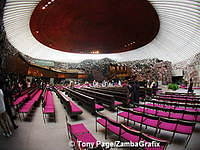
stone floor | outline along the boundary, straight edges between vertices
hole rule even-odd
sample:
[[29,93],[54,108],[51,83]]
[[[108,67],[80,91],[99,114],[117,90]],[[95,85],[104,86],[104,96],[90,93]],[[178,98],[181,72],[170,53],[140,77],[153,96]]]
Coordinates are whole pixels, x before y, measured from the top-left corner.
[[[18,130],[15,130],[12,137],[7,138],[0,135],[0,150],[70,150],[71,148],[69,145],[69,140],[67,137],[66,131],[65,116],[66,114],[56,95],[54,94],[54,99],[56,107],[56,122],[50,122],[44,123],[42,115],[42,110],[39,106],[33,113],[32,119],[28,121],[22,121],[18,120],[16,121],[19,126]],[[109,135],[107,140],[104,139],[104,129],[100,126],[98,126],[98,132],[95,131],[95,117],[90,114],[90,113],[83,108],[82,107],[83,113],[77,120],[69,119],[69,122],[73,124],[83,122],[86,126],[96,138],[98,140],[106,142],[116,141],[118,139],[114,135],[110,134]],[[200,136],[200,124],[197,124],[195,130],[189,143],[186,149],[189,150],[200,150],[200,144],[199,140]],[[184,150],[184,141],[187,135],[177,134],[176,133],[174,142],[168,146],[167,150]],[[116,119],[116,112],[111,112],[105,109],[102,113],[111,118]],[[166,139],[170,138],[172,134],[169,132],[161,131],[159,137]],[[155,129],[148,127],[148,130],[143,130],[150,133],[156,130]],[[181,92],[186,92],[186,90],[179,89],[181,90],[177,90]],[[200,90],[195,90],[195,92],[200,94]],[[116,147],[111,150],[117,149]],[[137,124],[136,127],[137,129]],[[122,149],[124,148],[119,148]]]

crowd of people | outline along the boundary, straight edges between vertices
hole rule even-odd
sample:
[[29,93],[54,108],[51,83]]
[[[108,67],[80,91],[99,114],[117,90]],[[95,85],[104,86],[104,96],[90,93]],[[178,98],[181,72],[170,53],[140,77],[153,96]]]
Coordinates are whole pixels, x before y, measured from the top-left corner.
[[3,137],[4,136],[8,137],[11,136],[13,134],[14,130],[18,128],[18,126],[15,122],[15,120],[17,117],[15,107],[13,106],[14,96],[17,93],[21,93],[22,90],[28,88],[32,87],[30,86],[35,86],[36,83],[37,85],[36,81],[32,80],[33,82],[30,81],[30,79],[26,79],[26,78],[27,77],[14,74],[10,74],[2,73],[0,75],[0,130],[2,130]]

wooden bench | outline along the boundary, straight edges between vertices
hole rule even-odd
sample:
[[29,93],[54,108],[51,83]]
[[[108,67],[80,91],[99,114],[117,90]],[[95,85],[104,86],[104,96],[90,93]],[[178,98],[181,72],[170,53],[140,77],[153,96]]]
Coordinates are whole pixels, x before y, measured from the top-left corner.
[[128,95],[129,94],[115,91],[110,91],[105,89],[99,88],[84,88],[86,89],[102,93],[112,95],[116,98],[114,99],[121,102],[125,105],[128,105]]
[[[19,109],[19,113],[22,113],[24,119],[24,116],[25,118],[24,114],[30,113],[32,109],[33,108],[35,103],[40,100],[40,97],[42,93],[42,90],[36,90],[38,91],[34,94],[32,94],[28,102],[27,102]],[[19,116],[21,119],[20,115]]]
[[91,97],[94,97],[95,98],[97,103],[99,104],[103,104],[108,106],[111,110],[115,110],[116,107],[120,105],[122,105],[122,103],[117,101],[115,101],[115,97],[112,95],[102,93],[86,89],[81,89],[75,88],[75,90],[79,92],[87,95]]
[[83,112],[71,99],[71,98],[67,96],[57,89],[56,90],[57,92],[56,93],[60,99],[60,100],[63,105],[65,109],[68,113],[70,117],[74,117],[74,116],[78,117],[77,116],[82,114]]
[[50,119],[54,119],[55,122],[55,106],[53,98],[52,92],[48,90],[46,90],[46,93],[44,99],[43,106],[42,104],[43,109],[42,110],[44,123],[47,118],[47,114],[48,115]]
[[19,109],[19,105],[23,104],[22,105],[26,102],[26,100],[30,99],[31,95],[34,95],[34,91],[35,93],[37,89],[38,91],[38,88],[34,88],[30,90],[26,93],[23,93],[25,94],[21,96],[16,99],[13,103],[13,105],[18,107]]
[[100,111],[104,110],[104,107],[98,104],[96,104],[95,98],[91,97],[81,93],[68,88],[65,88],[67,95],[68,95],[76,100],[89,110],[90,112],[94,113],[96,111]]

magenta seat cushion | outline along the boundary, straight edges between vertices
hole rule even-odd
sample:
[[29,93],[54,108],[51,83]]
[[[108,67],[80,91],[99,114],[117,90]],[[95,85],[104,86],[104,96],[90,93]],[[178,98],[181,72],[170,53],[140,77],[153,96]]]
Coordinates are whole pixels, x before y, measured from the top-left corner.
[[15,105],[17,105],[23,101],[28,97],[28,94],[26,94],[22,96],[16,99],[17,100],[12,103]]
[[120,129],[120,127],[115,126],[111,124],[109,124],[108,129],[114,133],[118,135],[119,135]]
[[200,121],[200,116],[197,116],[196,121],[200,122],[198,121]]
[[85,124],[79,123],[81,124],[77,124],[71,125],[71,131],[74,135],[82,133],[86,133],[90,131],[83,125]]
[[26,103],[19,111],[19,112],[24,113],[26,113],[30,111],[33,106],[34,103]]
[[126,118],[128,118],[128,112],[121,112],[117,114],[120,116]]
[[158,111],[157,112],[157,116],[168,117],[169,113],[170,112]]
[[144,110],[144,108],[138,107],[132,109],[139,112],[143,112]]
[[130,114],[129,117],[130,120],[135,121],[141,123],[142,122],[142,118],[144,117],[141,116]]
[[169,131],[174,131],[176,126],[176,124],[172,123],[162,122],[159,124],[159,128],[162,129]]
[[177,107],[174,109],[179,110],[187,110],[183,107]]
[[96,143],[97,140],[95,138],[91,133],[83,133],[85,134],[76,135],[76,136],[79,141],[91,143]]
[[129,141],[134,142],[138,142],[140,139],[140,137],[136,135],[134,135],[126,132],[122,134],[121,137],[126,140]]
[[143,122],[143,124],[148,125],[153,127],[157,127],[158,121],[159,120],[156,120],[145,118]]
[[176,133],[177,132],[185,134],[191,134],[192,132],[193,127],[191,126],[187,126],[178,124],[176,129]]
[[106,125],[106,120],[102,118],[101,118],[97,120],[98,123],[105,127]]
[[122,103],[117,101],[114,101],[114,104],[115,106],[122,105]]
[[100,109],[104,109],[104,107],[98,104],[95,104],[95,108],[96,110]]
[[145,110],[146,113],[155,115],[157,113],[156,110],[148,109]]
[[72,102],[70,102],[70,104],[72,112],[82,112],[82,110],[76,105]]
[[184,114],[184,115],[183,119],[186,120],[192,121],[196,121],[196,119],[194,115],[192,115]]
[[183,115],[182,113],[170,113],[170,118],[178,119],[182,119]]

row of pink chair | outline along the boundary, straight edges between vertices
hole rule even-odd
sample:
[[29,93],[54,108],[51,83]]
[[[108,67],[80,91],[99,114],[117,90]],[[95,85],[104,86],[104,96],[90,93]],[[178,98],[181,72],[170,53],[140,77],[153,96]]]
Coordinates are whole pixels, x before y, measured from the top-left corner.
[[181,109],[180,107],[176,108],[169,107],[161,105],[152,104],[148,103],[150,104],[138,104],[136,105],[140,107],[133,108],[134,111],[142,112],[145,113],[162,117],[165,117],[175,119],[179,119],[187,121],[198,122],[200,122],[200,112],[196,111],[192,111]]
[[144,113],[131,110],[126,108],[118,107],[118,111],[122,111],[117,114],[117,119],[118,121],[118,116],[122,117],[125,119],[127,119],[127,124],[129,124],[129,121],[133,121],[134,123],[136,122],[140,124],[140,128],[142,129],[142,125],[146,125],[146,127],[148,126],[153,127],[156,129],[155,134],[156,136],[158,129],[160,133],[161,129],[162,130],[173,132],[173,134],[171,140],[172,141],[176,133],[184,134],[188,135],[186,142],[186,146],[189,141],[195,127],[195,122],[190,122],[177,119],[172,119],[164,117],[161,117]]
[[74,117],[74,116],[77,117],[77,116],[82,114],[84,112],[79,108],[81,107],[79,107],[73,102],[71,98],[67,96],[60,91],[56,89],[54,90],[56,90],[56,94],[57,94],[60,100],[60,101],[63,105],[66,111],[68,112],[69,116]]
[[16,99],[13,103],[14,106],[20,105],[20,104],[25,102],[26,100],[31,98],[37,91],[39,89],[35,88],[34,89],[28,90],[27,89],[27,93],[25,93],[21,96]]
[[194,104],[200,104],[200,101],[196,99],[195,100],[191,99],[179,98],[171,98],[159,96],[153,96],[153,99],[162,100],[164,101],[175,102],[189,104],[187,103]]
[[[145,134],[140,131],[136,130],[129,126],[126,126],[115,121],[99,113],[96,113],[96,132],[97,130],[97,124],[99,124],[105,128],[105,139],[107,138],[108,132],[111,132],[118,136],[118,140],[120,140],[121,142],[122,139],[126,141],[135,143],[138,142],[138,143],[141,141],[150,142],[155,141],[153,142],[159,143],[159,147],[153,146],[152,144],[152,147],[136,147],[139,149],[141,148],[147,150],[164,150],[166,149],[168,145],[168,141],[164,140],[161,139],[154,136]],[[133,148],[134,150],[134,147]]]
[[24,95],[33,89],[35,87],[31,87],[27,88],[19,92],[12,95],[13,99],[16,99],[21,96]]
[[95,137],[92,134],[85,126],[83,123],[75,124],[73,124],[73,125],[68,122],[67,115],[66,117],[67,131],[69,139],[70,139],[74,142],[73,147],[74,149],[79,150],[85,150],[89,148],[85,145],[86,146],[82,146],[82,145],[78,143],[78,141],[82,143],[89,143],[95,146],[92,148],[98,147],[98,145],[96,145],[97,141]]
[[145,99],[144,103],[151,103],[154,107],[154,105],[157,106],[159,105],[165,107],[163,108],[168,108],[180,110],[193,111],[199,111],[200,109],[200,104],[193,104],[187,103],[173,102],[162,100],[157,100]]
[[45,122],[47,115],[48,115],[54,119],[55,121],[55,107],[53,97],[52,92],[48,90],[46,90],[46,91],[43,102],[42,106],[43,108],[42,110],[44,122]]
[[32,95],[34,94],[30,95],[33,96],[29,98],[31,99],[23,105],[19,110],[19,113],[22,113],[24,118],[24,113],[29,113],[32,109],[33,108],[35,103],[40,100],[40,96],[42,92],[41,88],[40,90],[37,90],[37,92],[33,92],[36,94]]
[[199,100],[200,98],[199,96],[195,95],[174,95],[170,94],[172,95],[168,94],[161,93],[156,96],[159,96],[171,98],[180,98],[187,99],[191,99],[195,100],[195,99]]
[[159,103],[158,104],[154,102],[155,103],[145,103],[145,105],[147,105],[155,107],[159,107],[168,109],[181,110],[195,112],[200,112],[200,107],[197,107],[193,105],[193,108],[192,106],[190,107],[185,107],[185,105],[179,106],[182,104],[176,103],[176,105],[168,105],[164,103],[163,104]]
[[76,100],[89,110],[91,113],[95,113],[95,111],[100,111],[104,110],[104,107],[101,105],[97,104],[95,98],[91,97],[79,92],[72,90],[74,89],[65,88],[67,95],[68,95],[72,98],[74,99],[72,100]]

